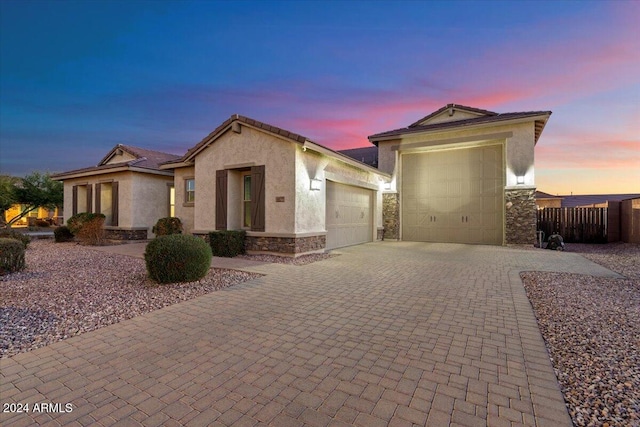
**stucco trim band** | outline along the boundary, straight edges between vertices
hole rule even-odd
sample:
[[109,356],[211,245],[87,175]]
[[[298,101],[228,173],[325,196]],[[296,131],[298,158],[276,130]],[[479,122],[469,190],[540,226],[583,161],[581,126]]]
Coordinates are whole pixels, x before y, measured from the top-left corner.
[[513,132],[500,132],[502,133],[484,134],[461,137],[432,140],[422,142],[394,145],[390,147],[392,151],[406,150],[410,149],[428,147],[432,146],[453,144],[469,142],[501,140],[513,137]]

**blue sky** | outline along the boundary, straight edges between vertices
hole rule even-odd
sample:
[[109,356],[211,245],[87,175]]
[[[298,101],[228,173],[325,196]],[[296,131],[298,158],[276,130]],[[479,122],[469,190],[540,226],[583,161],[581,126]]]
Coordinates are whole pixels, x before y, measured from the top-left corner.
[[536,148],[536,179],[539,189],[552,193],[640,193],[640,2],[554,1],[347,2],[153,1],[0,1],[0,6],[0,172],[21,176],[33,170],[56,172],[95,165],[117,142],[182,154],[231,115],[238,113],[293,131],[334,149],[368,146],[367,135],[405,126],[450,102],[501,112],[547,110],[554,112]]

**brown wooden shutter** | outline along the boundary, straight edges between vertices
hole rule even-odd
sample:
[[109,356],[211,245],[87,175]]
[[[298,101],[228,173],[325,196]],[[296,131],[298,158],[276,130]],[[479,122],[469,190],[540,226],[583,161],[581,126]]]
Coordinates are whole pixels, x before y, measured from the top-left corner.
[[78,187],[79,186],[75,185],[72,188],[72,215],[76,215],[78,212],[78,205],[77,207],[78,201]]
[[118,220],[119,208],[118,210],[119,193],[118,188],[119,190],[119,184],[117,181],[112,183],[112,221],[111,225],[114,226],[118,226]]
[[91,213],[92,211],[92,205],[93,195],[92,193],[93,185],[89,184],[86,187],[86,208],[85,212]]
[[265,165],[253,166],[251,169],[251,231],[265,231]]
[[101,213],[101,185],[102,184],[99,183],[95,184],[95,213]]
[[227,206],[228,170],[216,170],[216,199],[215,222],[217,230],[227,230]]

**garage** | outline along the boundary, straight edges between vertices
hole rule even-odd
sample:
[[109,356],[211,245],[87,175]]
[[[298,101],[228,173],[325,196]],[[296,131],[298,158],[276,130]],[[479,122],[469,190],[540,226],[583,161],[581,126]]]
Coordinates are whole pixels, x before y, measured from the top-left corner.
[[503,243],[503,170],[502,145],[488,145],[479,147],[402,154],[401,224],[402,230],[402,239],[408,241],[441,242],[500,245]]
[[369,242],[373,241],[373,191],[368,189],[344,184],[331,181],[327,181],[326,192],[326,227],[327,231],[326,244],[326,249],[332,249]]

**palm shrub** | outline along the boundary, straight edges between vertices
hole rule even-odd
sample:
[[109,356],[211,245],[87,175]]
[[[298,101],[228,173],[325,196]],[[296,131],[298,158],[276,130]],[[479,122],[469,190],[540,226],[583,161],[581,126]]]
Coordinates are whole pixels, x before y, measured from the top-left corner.
[[0,275],[3,275],[23,270],[25,267],[25,246],[18,240],[10,238],[0,238]]
[[212,256],[211,249],[204,240],[191,235],[171,234],[157,237],[148,243],[144,255],[148,276],[153,280],[159,283],[170,283],[195,281],[201,279],[209,272]]
[[160,218],[152,229],[152,232],[157,236],[164,235],[177,234],[181,234],[183,230],[183,226],[180,219],[176,217],[167,217],[163,218]]

